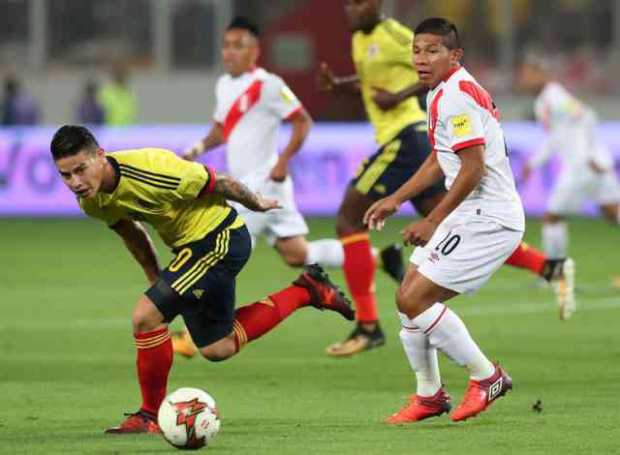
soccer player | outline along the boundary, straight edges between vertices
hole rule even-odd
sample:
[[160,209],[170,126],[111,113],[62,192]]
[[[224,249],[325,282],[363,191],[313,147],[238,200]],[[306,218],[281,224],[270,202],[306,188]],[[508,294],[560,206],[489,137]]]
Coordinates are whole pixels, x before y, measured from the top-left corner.
[[[156,420],[158,408],[166,393],[167,380],[173,357],[168,325],[178,314],[182,315],[194,341],[205,358],[215,362],[234,356],[247,343],[265,334],[298,309],[308,306],[335,311],[352,320],[354,316],[348,302],[317,264],[308,266],[292,285],[252,304],[235,309],[235,278],[250,257],[251,239],[244,222],[226,200],[233,200],[252,210],[263,212],[279,209],[278,201],[254,193],[237,180],[199,164],[183,160],[167,149],[149,148],[105,153],[89,130],[79,126],[62,126],[51,141],[51,152],[57,168],[65,184],[77,196],[79,205],[86,214],[103,221],[122,238],[127,248],[143,269],[150,287],[137,301],[132,318],[137,354],[137,370],[142,398],[142,406],[116,427],[108,429],[107,433],[153,433],[159,431]],[[139,221],[150,223],[176,255],[169,265],[160,270],[153,243]]]
[[[430,153],[430,147],[426,134],[426,114],[420,107],[416,95],[424,93],[428,89],[420,81],[411,60],[412,31],[397,22],[381,15],[382,0],[345,0],[345,9],[353,36],[352,51],[357,75],[336,78],[325,62],[320,68],[319,83],[323,90],[334,90],[357,94],[361,93],[368,116],[374,128],[379,150],[363,162],[347,190],[338,213],[337,232],[344,246],[344,274],[356,307],[357,325],[345,341],[328,347],[327,354],[334,356],[347,356],[382,345],[385,339],[380,327],[374,290],[374,265],[368,232],[362,221],[364,212],[378,199],[393,193],[416,172]],[[566,319],[572,312],[573,286],[567,285],[568,278],[564,260],[548,260],[540,251],[521,243],[508,259],[507,264],[529,270],[551,282],[556,293],[561,317]],[[426,215],[442,200],[446,193],[442,177],[410,200],[419,214]]]
[[565,217],[580,208],[585,198],[589,198],[597,203],[604,217],[614,225],[620,224],[620,187],[614,168],[613,158],[596,131],[597,121],[595,112],[571,94],[558,82],[554,80],[546,62],[538,56],[530,55],[525,60],[520,70],[519,84],[522,89],[537,96],[534,109],[537,120],[543,125],[548,134],[545,141],[524,169],[523,176],[524,180],[528,179],[532,170],[544,164],[555,151],[561,155],[563,167],[560,175],[552,191],[543,221],[542,238],[545,253],[551,258],[566,258],[568,246],[568,230]]
[[423,20],[416,28],[413,46],[413,61],[422,83],[428,86],[427,103],[429,107],[428,132],[433,151],[418,172],[393,194],[373,204],[363,218],[371,228],[381,228],[387,217],[396,212],[401,204],[415,196],[444,175],[448,191],[444,199],[422,219],[406,227],[403,233],[405,243],[417,245],[396,299],[402,325],[400,337],[410,364],[416,375],[417,391],[406,406],[386,420],[388,424],[412,423],[450,411],[450,398],[442,385],[438,365],[437,350],[441,351],[458,364],[467,368],[471,378],[463,400],[451,415],[452,421],[461,421],[477,415],[512,388],[512,380],[498,364],[491,363],[474,341],[463,322],[445,303],[456,296],[478,290],[508,258],[521,242],[525,225],[523,208],[516,190],[497,110],[490,96],[460,63],[463,53],[456,26],[442,17]]

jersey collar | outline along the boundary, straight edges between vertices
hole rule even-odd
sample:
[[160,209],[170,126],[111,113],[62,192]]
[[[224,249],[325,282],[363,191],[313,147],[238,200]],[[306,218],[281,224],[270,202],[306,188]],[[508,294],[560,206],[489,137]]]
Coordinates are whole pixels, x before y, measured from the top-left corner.
[[442,79],[443,82],[447,82],[451,77],[453,75],[463,67],[460,64],[459,66],[450,70]]
[[116,159],[111,156],[107,155],[106,158],[109,164],[113,167],[114,173],[114,178],[115,176],[113,187],[111,191],[107,194],[111,194],[115,192],[119,185],[121,176],[120,167]]

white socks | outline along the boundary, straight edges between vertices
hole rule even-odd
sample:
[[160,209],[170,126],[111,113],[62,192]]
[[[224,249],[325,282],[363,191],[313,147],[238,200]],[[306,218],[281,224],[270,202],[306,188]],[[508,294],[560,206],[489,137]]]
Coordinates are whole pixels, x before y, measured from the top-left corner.
[[544,251],[549,259],[556,259],[565,258],[567,254],[568,238],[568,233],[567,224],[564,222],[558,222],[556,223],[544,223],[542,229],[542,242]]
[[[417,388],[416,392],[418,395],[427,397],[435,395],[441,386],[441,381],[438,363],[437,350],[430,346],[427,336],[419,329],[411,328],[409,323],[406,327],[404,324],[400,332],[400,338],[411,367],[416,375]],[[400,315],[402,320],[404,315]]]
[[319,263],[323,266],[336,268],[342,266],[344,262],[344,253],[342,244],[339,240],[333,239],[323,239],[320,240],[308,242],[307,252],[305,260],[306,265],[315,263]]
[[[476,380],[486,379],[494,374],[495,367],[485,356],[471,337],[466,327],[459,317],[446,306],[440,303],[436,303],[412,320],[401,314],[403,329],[407,334],[401,336],[409,362],[416,373],[416,378],[420,374],[424,382],[423,389],[430,390],[440,383],[439,371],[436,365],[436,351],[433,357],[432,349],[439,349],[458,364],[466,367],[469,371],[471,379]],[[416,336],[415,329],[419,329],[420,336],[426,337],[427,343],[422,343]],[[423,396],[427,396],[421,390],[417,393]]]

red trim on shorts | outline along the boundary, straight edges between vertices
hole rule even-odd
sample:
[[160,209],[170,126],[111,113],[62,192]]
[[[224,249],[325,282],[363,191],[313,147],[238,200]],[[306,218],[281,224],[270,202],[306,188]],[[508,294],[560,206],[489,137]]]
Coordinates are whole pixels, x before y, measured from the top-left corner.
[[476,138],[470,140],[459,143],[452,146],[452,149],[455,153],[467,148],[478,145],[485,145],[485,142],[486,143],[484,138]]
[[428,334],[440,321],[447,310],[448,307],[444,305],[444,308],[440,314],[436,319],[424,332],[424,334]]

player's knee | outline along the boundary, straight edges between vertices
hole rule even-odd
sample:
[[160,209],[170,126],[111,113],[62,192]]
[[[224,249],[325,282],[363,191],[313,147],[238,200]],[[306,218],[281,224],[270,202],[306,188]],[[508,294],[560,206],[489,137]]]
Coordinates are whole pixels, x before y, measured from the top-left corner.
[[348,217],[341,213],[339,213],[336,220],[336,230],[338,237],[342,238],[362,231],[364,228],[362,220],[351,219],[351,217]]
[[415,317],[425,310],[422,308],[421,301],[416,295],[411,293],[408,289],[401,285],[396,292],[396,305],[399,311],[404,314],[411,319]]
[[157,328],[162,324],[158,321],[140,308],[136,308],[133,313],[132,318],[132,324],[134,333],[148,332]]
[[219,343],[216,345],[211,345],[201,348],[200,351],[203,357],[208,360],[214,362],[220,362],[225,360],[233,356],[235,352],[234,346],[229,345],[228,343],[223,344]]
[[303,267],[305,264],[306,255],[305,252],[296,252],[292,253],[283,254],[282,257],[284,261],[288,266],[293,267]]

